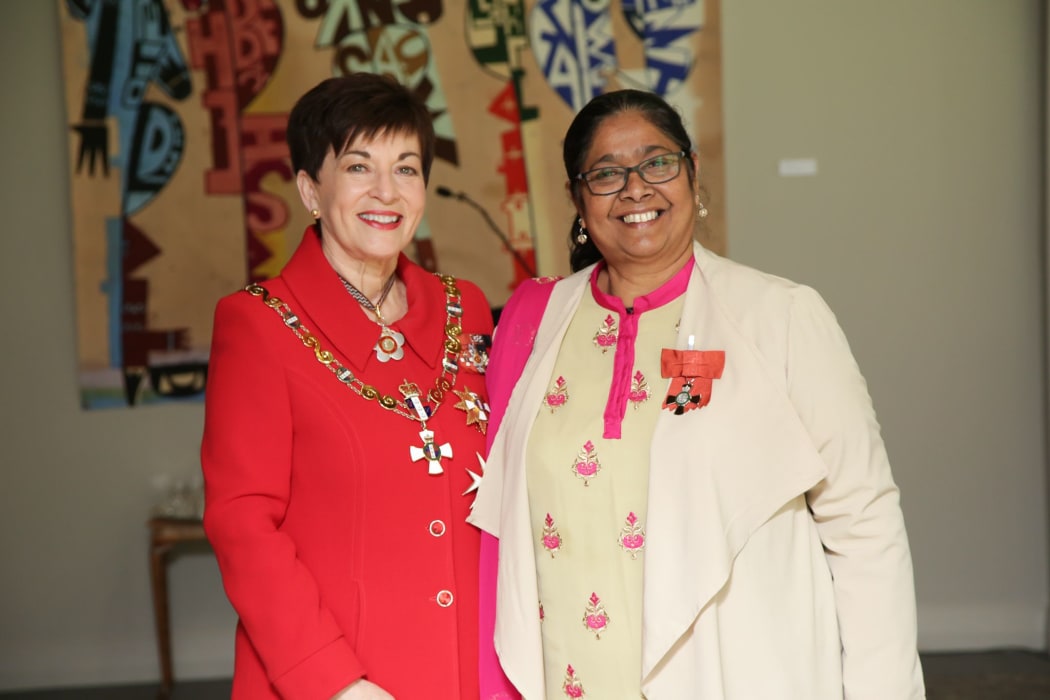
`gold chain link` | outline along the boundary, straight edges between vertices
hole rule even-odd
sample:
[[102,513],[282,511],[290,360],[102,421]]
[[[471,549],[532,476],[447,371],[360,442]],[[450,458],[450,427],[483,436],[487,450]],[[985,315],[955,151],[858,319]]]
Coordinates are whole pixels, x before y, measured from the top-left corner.
[[336,359],[333,353],[323,348],[318,340],[284,301],[277,297],[271,296],[266,288],[256,283],[249,284],[244,289],[251,295],[259,298],[279,315],[284,323],[315,356],[318,361],[332,372],[338,380],[364,399],[376,401],[381,407],[411,420],[424,423],[436,412],[446,393],[454,387],[458,369],[458,355],[461,345],[459,339],[462,329],[459,320],[462,315],[461,297],[454,276],[439,274],[445,289],[447,320],[444,328],[446,337],[443,343],[442,374],[435,379],[435,386],[428,391],[427,396],[431,403],[427,419],[421,419],[407,404],[391,395],[382,393],[373,386],[364,383]]

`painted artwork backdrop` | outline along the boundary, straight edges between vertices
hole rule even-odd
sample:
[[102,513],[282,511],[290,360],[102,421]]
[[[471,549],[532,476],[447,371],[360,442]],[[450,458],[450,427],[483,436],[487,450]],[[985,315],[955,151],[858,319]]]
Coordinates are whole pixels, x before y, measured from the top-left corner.
[[722,253],[725,239],[718,0],[59,0],[69,144],[81,401],[86,408],[124,407],[201,398],[205,386],[213,309],[219,297],[278,273],[310,221],[298,198],[284,137],[288,112],[299,95],[326,77],[359,71],[389,74],[414,90],[430,107],[438,138],[425,218],[408,253],[425,267],[474,280],[498,307],[525,276],[567,273],[567,240],[572,217],[561,160],[562,135],[575,112],[593,96],[623,86],[654,90],[679,107],[698,147],[709,216],[697,230],[700,241]]

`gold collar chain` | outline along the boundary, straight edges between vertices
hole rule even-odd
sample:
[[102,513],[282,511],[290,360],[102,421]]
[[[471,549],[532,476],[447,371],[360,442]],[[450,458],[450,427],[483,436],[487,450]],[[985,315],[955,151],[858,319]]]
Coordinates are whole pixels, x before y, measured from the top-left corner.
[[282,299],[270,295],[266,287],[253,283],[244,288],[251,295],[259,298],[279,315],[284,323],[300,340],[306,347],[312,350],[317,360],[331,371],[338,380],[364,399],[377,401],[380,406],[408,419],[421,423],[425,430],[427,420],[437,411],[446,393],[454,387],[458,370],[458,354],[461,348],[459,337],[462,331],[460,321],[463,312],[459,290],[454,276],[438,274],[444,286],[447,314],[443,347],[442,372],[435,380],[435,385],[426,393],[431,406],[423,406],[418,399],[418,388],[407,380],[399,387],[406,400],[400,400],[389,394],[382,394],[372,385],[366,384],[354,375],[352,371],[337,360],[332,352],[321,347],[320,341],[300,322],[299,318]]

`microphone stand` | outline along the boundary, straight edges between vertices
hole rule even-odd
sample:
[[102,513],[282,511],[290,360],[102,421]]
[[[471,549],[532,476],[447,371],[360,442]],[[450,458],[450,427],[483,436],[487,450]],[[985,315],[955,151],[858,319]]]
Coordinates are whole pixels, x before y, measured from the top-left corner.
[[477,202],[463,192],[454,192],[446,186],[438,186],[435,191],[439,196],[456,199],[468,205],[479,212],[490,229],[499,239],[505,248],[522,268],[529,277],[536,277],[535,271],[524,257],[512,246],[510,241],[482,205]]

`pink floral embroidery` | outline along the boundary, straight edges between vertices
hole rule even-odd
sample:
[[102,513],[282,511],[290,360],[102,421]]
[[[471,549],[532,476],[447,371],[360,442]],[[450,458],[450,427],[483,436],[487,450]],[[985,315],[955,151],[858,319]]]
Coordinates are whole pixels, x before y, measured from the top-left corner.
[[585,614],[583,618],[583,622],[586,628],[595,634],[596,639],[600,639],[600,633],[606,629],[610,621],[610,619],[599,597],[593,591],[587,605]]
[[651,394],[649,387],[642,372],[636,371],[633,377],[631,389],[627,397],[636,410],[640,404],[646,401],[650,398]]
[[541,622],[545,619],[545,613],[543,604],[540,601],[539,606],[539,618]]
[[636,559],[639,552],[644,548],[645,542],[645,533],[643,528],[638,523],[638,519],[634,512],[630,512],[625,520],[625,524],[620,533],[619,540],[620,546],[624,551],[629,553],[632,559]]
[[551,557],[554,558],[555,553],[560,549],[562,543],[562,539],[554,522],[550,514],[547,512],[543,528],[542,543],[545,549],[550,552]]
[[593,341],[596,346],[601,349],[603,354],[616,345],[618,333],[618,325],[615,318],[608,314],[606,318],[595,335]]
[[564,691],[566,696],[570,698],[580,698],[584,697],[584,692],[583,687],[577,676],[575,671],[570,663],[567,667],[566,677],[563,686]]
[[585,486],[589,486],[589,480],[595,476],[601,469],[601,465],[598,459],[593,443],[588,440],[582,447],[572,465],[572,471],[580,478],[584,480]]
[[565,404],[569,398],[567,390],[567,383],[564,377],[560,376],[555,380],[554,387],[545,395],[544,400],[545,405],[550,409],[552,414],[559,408]]

